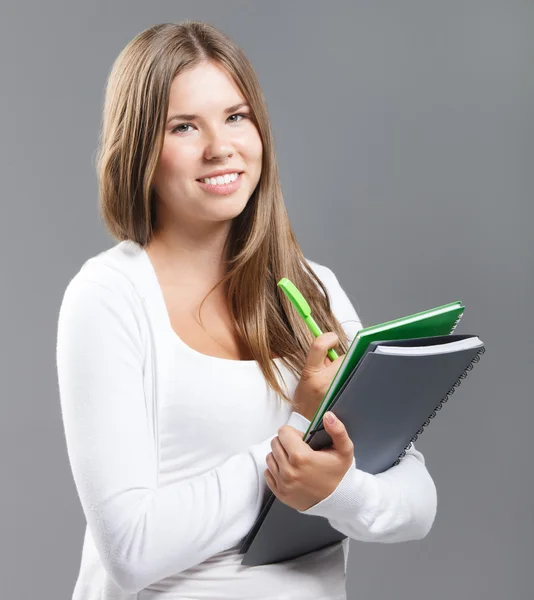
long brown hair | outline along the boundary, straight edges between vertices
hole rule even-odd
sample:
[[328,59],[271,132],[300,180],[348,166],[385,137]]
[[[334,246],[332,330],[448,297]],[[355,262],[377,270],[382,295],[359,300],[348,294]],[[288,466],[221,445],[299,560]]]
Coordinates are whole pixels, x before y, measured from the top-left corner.
[[303,294],[312,308],[314,318],[322,331],[335,331],[340,341],[337,351],[343,353],[347,352],[348,338],[343,328],[332,312],[328,291],[306,260],[295,238],[283,200],[272,135],[265,101],[256,74],[240,47],[219,30],[207,23],[188,20],[177,23],[158,24],[143,31],[127,44],[114,62],[107,81],[97,159],[100,210],[106,227],[116,240],[133,240],[145,248],[153,236],[156,206],[152,184],[163,141],[171,82],[182,71],[207,61],[213,62],[226,69],[250,105],[253,120],[260,134],[263,147],[262,169],[259,182],[242,213],[233,219],[225,247],[225,275],[204,299],[219,285],[223,285],[236,331],[260,367],[270,387],[292,405],[292,400],[282,388],[275,372],[282,374],[270,357],[277,356],[298,377],[304,366],[313,337],[294,308],[276,284],[283,277],[289,278]]

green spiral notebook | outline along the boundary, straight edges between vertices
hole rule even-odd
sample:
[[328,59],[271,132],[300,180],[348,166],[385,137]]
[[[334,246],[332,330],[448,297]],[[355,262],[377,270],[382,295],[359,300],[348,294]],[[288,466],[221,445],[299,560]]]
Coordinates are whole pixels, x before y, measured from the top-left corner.
[[322,418],[336,394],[359,362],[371,342],[387,340],[402,340],[406,339],[448,335],[453,333],[465,309],[461,301],[456,301],[441,306],[390,321],[375,325],[359,330],[348,349],[344,358],[322,401],[314,415],[303,439],[307,441],[311,432]]

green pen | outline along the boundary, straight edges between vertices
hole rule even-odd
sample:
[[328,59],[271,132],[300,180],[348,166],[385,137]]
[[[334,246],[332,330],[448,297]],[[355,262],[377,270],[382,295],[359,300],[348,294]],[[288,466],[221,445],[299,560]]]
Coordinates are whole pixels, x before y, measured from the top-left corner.
[[[289,299],[312,333],[316,337],[323,334],[320,329],[312,317],[310,306],[297,288],[288,278],[282,278],[277,284],[283,291]],[[333,361],[338,358],[338,354],[333,349],[329,349],[327,355]]]

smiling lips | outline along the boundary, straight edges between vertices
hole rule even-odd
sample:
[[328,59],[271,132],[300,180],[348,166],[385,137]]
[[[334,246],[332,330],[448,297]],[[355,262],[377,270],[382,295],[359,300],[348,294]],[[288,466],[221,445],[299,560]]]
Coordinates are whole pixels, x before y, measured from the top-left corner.
[[199,181],[203,181],[207,183],[216,184],[229,183],[230,181],[234,181],[241,172],[237,169],[228,169],[223,171],[216,171],[206,175],[197,179]]
[[[210,193],[214,193],[220,195],[227,195],[232,193],[239,189],[242,181],[243,173],[239,173],[237,177],[229,175],[221,176],[214,178],[210,178],[210,181],[217,180],[215,184],[204,182],[206,181],[197,180],[200,186],[206,191]],[[228,183],[224,182],[229,179]]]

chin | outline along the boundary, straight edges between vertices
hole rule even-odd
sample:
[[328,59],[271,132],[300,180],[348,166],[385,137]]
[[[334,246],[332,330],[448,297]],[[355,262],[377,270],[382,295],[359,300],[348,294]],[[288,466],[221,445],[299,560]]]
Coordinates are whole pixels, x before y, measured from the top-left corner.
[[236,196],[235,198],[225,197],[216,198],[211,201],[209,210],[217,212],[222,215],[223,212],[229,218],[234,218],[240,215],[246,207],[249,201],[249,197]]

